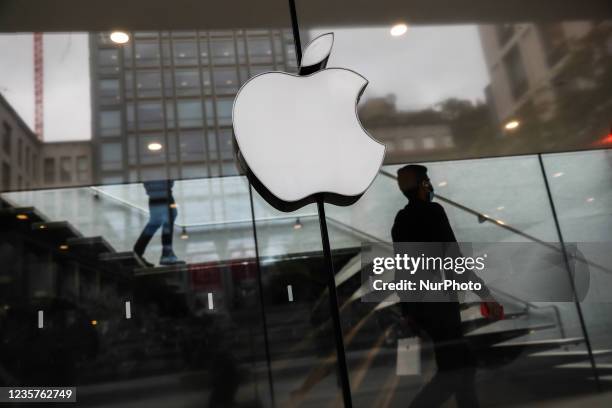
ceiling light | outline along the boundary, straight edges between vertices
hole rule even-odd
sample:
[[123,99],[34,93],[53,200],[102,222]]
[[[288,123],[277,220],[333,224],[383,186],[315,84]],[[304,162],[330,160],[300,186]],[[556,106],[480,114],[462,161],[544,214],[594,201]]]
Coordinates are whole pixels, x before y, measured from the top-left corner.
[[592,197],[588,197],[586,201],[589,203],[593,202],[595,199]]
[[92,320],[91,323],[94,327],[95,326],[98,324],[98,321],[96,320]]
[[503,206],[499,206],[496,208],[499,212],[500,211],[504,210],[505,207]]
[[22,220],[27,220],[29,218],[27,214],[17,214],[16,217],[17,219]]
[[124,44],[128,42],[130,38],[128,34],[126,32],[120,31],[115,31],[110,34],[110,37],[111,41],[117,44]]
[[557,172],[553,174],[553,177],[556,178],[563,176],[565,174],[562,172]]
[[301,229],[303,226],[301,222],[299,216],[296,220],[296,221],[293,226],[293,229],[296,230]]
[[439,188],[440,187],[443,187],[447,185],[447,182],[446,181],[442,181],[438,183]]
[[63,244],[59,246],[59,249],[62,250],[68,250],[69,247],[67,246],[69,245]]
[[158,142],[151,142],[153,143],[149,143],[148,146],[147,146],[150,151],[158,151],[162,149],[162,144],[161,144]]
[[400,36],[406,33],[408,28],[409,27],[405,24],[401,23],[393,26],[390,30],[390,34],[395,37]]
[[504,128],[507,130],[511,130],[515,129],[519,127],[520,123],[518,120],[511,120],[504,125]]

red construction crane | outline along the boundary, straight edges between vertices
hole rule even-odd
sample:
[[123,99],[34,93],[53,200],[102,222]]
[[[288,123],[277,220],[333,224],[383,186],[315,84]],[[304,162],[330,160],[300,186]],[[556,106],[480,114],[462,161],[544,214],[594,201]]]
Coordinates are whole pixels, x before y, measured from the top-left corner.
[[41,141],[43,138],[44,123],[43,120],[43,86],[44,82],[43,73],[43,33],[34,33],[33,42],[34,40],[34,79],[35,101],[35,132]]

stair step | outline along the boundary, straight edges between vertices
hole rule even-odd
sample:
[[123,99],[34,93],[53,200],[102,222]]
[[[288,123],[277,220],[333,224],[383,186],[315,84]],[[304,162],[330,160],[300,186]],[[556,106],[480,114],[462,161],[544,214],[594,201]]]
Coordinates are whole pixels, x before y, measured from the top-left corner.
[[110,262],[117,263],[123,266],[128,267],[133,267],[144,268],[145,266],[140,259],[133,251],[129,251],[125,252],[103,253],[99,255],[98,259],[105,262]]
[[76,250],[81,251],[89,255],[94,256],[98,256],[103,253],[115,252],[110,244],[101,236],[97,236],[95,237],[87,237],[71,238],[67,240],[67,244],[72,248]]
[[[44,220],[44,217],[33,207],[8,207],[6,208],[0,208],[0,218],[3,226],[10,225],[14,222],[18,222],[27,224],[27,222],[40,222]],[[21,219],[17,218],[18,214],[21,218],[23,216],[27,217],[25,219]]]
[[[587,350],[573,350],[571,351],[544,351],[531,354],[530,353],[530,357],[541,358],[548,358],[567,357],[565,356],[574,357],[584,357],[588,359],[589,355]],[[606,355],[612,355],[612,349],[601,349],[597,350],[592,351],[594,357],[600,357]]]
[[59,243],[66,243],[68,239],[77,237],[81,239],[82,234],[67,221],[55,221],[53,222],[36,222],[32,223],[32,230],[39,232],[39,236],[43,237],[48,240]]
[[[462,326],[465,333],[473,331],[497,322],[496,320],[492,320],[482,317],[476,318],[462,321]],[[519,318],[528,314],[523,311],[519,312],[505,314],[504,320],[501,322],[511,320]]]
[[143,276],[163,274],[170,273],[185,272],[189,270],[189,264],[182,264],[180,265],[163,265],[151,267],[147,267],[143,265],[143,268],[138,268],[134,270],[134,276]]
[[519,348],[517,347],[526,348],[553,348],[565,346],[570,345],[576,345],[582,343],[585,339],[581,337],[574,337],[572,338],[566,338],[543,340],[524,341],[508,343],[500,344],[495,344],[491,347],[500,349]]
[[542,324],[544,325],[539,325],[522,328],[491,332],[472,334],[468,334],[464,337],[478,348],[487,348],[495,344],[501,343],[512,339],[538,331],[557,327],[553,324]]

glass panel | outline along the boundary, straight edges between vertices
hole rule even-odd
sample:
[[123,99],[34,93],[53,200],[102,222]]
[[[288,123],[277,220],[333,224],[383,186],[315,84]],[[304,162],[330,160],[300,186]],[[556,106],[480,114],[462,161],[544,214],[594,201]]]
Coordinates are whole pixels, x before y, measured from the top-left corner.
[[200,74],[195,70],[175,70],[175,80],[176,94],[182,96],[193,96],[200,95],[201,90],[200,87]]
[[272,55],[272,45],[269,37],[250,37],[249,40],[248,48],[250,63],[272,63],[273,58]]
[[100,111],[100,136],[117,136],[121,135],[121,119],[119,111]]
[[236,68],[216,68],[214,71],[214,76],[215,90],[217,95],[222,94],[235,94],[238,90],[239,80],[238,82]]
[[174,63],[177,65],[197,65],[198,53],[197,49],[197,45],[195,41],[190,41],[176,40],[173,42],[174,48]]
[[102,169],[107,170],[118,170],[122,168],[122,151],[120,143],[104,143],[101,147],[101,155]]
[[134,56],[135,62],[137,66],[159,66],[160,62],[160,54],[159,47],[157,42],[145,42],[139,41],[135,43],[135,52]]
[[213,62],[215,65],[222,64],[235,64],[235,56],[234,43],[233,39],[211,39],[210,45],[212,50]]
[[[599,375],[601,380],[605,382],[608,361],[606,357],[611,341],[610,333],[612,333],[608,317],[612,312],[612,305],[609,301],[609,289],[612,284],[612,261],[609,250],[612,234],[612,151],[607,150],[544,155],[543,160],[564,241],[570,252],[574,244],[577,249],[577,258],[573,263],[574,273],[583,272],[587,277],[582,287],[577,286],[577,290],[586,289],[580,303]],[[579,366],[586,369],[584,360]]]
[[196,127],[203,127],[202,105],[200,100],[180,100],[177,102],[178,114],[178,120],[179,126],[183,128]]
[[138,96],[142,98],[151,97],[157,97],[161,96],[161,76],[159,71],[136,71],[136,84],[137,92]]
[[205,156],[205,139],[203,131],[195,131],[191,132],[181,132],[180,137],[180,146],[181,156],[183,161],[202,161]]
[[[443,160],[562,151],[611,146],[605,138],[610,129],[610,114],[604,114],[600,107],[610,105],[610,96],[601,90],[610,88],[611,61],[609,57],[610,17],[587,12],[580,18],[558,11],[544,16],[525,3],[522,16],[513,18],[498,10],[490,13],[478,6],[461,17],[432,6],[419,6],[420,18],[387,0],[379,4],[363,3],[352,7],[327,9],[305,2],[297,2],[302,46],[323,33],[334,32],[334,43],[328,66],[348,68],[361,74],[369,80],[359,103],[359,119],[373,137],[395,148],[386,159],[387,164],[408,162]],[[449,141],[427,140],[425,144],[415,141],[415,149],[398,149],[404,139],[416,139],[429,126],[444,127]]]
[[162,106],[160,102],[147,102],[141,101],[138,105],[138,125],[139,129],[143,130],[148,129],[160,129],[164,127],[163,119],[164,119]]

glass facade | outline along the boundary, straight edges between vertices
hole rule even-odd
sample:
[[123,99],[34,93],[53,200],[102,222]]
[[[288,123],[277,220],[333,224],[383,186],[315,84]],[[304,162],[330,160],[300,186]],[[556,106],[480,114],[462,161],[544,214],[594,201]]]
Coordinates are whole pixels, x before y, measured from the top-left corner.
[[[151,8],[146,24],[125,7],[127,43],[112,41],[106,11],[65,10],[53,26],[8,9],[0,18],[0,48],[10,63],[0,65],[0,329],[0,387],[76,387],[77,406],[192,407],[341,407],[347,391],[354,407],[409,407],[442,369],[437,340],[414,329],[402,303],[391,297],[379,302],[362,301],[368,289],[362,279],[364,242],[393,254],[392,227],[407,200],[398,187],[397,170],[415,162],[427,166],[436,201],[443,207],[458,241],[490,245],[521,242],[535,249],[551,248],[557,257],[579,253],[561,267],[564,275],[552,282],[543,263],[524,261],[525,286],[568,286],[573,301],[532,301],[494,279],[487,286],[505,310],[505,319],[491,322],[475,294],[463,293],[459,302],[461,339],[475,361],[451,374],[483,406],[608,406],[612,352],[612,260],[612,138],[611,130],[612,17],[593,1],[535,6],[522,0],[511,11],[478,1],[465,5],[298,1],[270,1],[256,4],[192,4],[188,11],[170,4]],[[237,92],[253,76],[270,71],[297,72],[299,57],[310,40],[327,31],[335,34],[329,66],[355,70],[370,81],[355,110],[364,128],[387,148],[384,164],[365,194],[352,206],[324,205],[342,333],[334,327],[319,214],[315,203],[287,213],[274,209],[253,187],[236,157],[231,113]],[[34,32],[44,32],[44,131],[37,133],[35,63],[31,58]],[[449,384],[440,384],[436,402],[424,406],[473,406],[463,394],[447,395]],[[349,383],[344,386],[335,342],[341,333]],[[586,296],[579,296],[576,276],[588,276]],[[395,35],[394,24],[406,23],[405,34]]]

